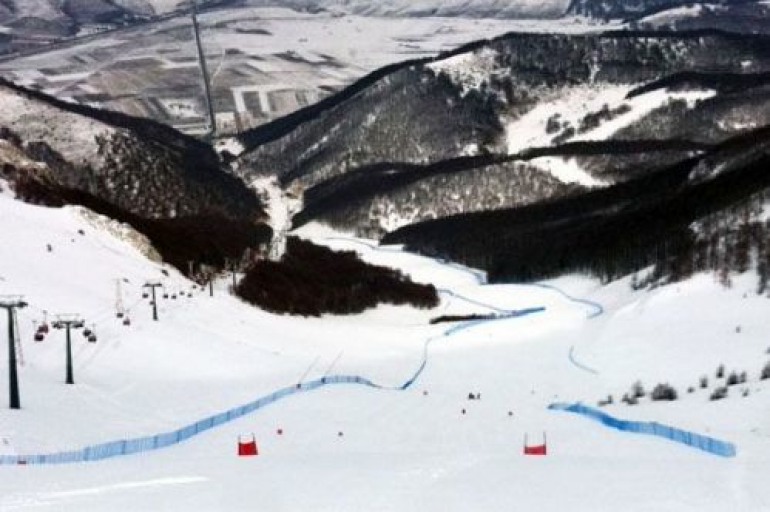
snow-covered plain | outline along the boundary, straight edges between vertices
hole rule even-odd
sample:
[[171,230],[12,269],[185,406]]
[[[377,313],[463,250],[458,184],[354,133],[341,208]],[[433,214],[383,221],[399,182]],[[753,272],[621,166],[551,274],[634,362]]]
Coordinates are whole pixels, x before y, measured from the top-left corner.
[[[509,20],[486,18],[448,17],[444,14],[415,18],[366,15],[341,15],[331,12],[299,12],[285,7],[245,7],[214,9],[201,14],[200,19],[221,134],[232,134],[264,123],[316,102],[378,68],[404,60],[431,57],[472,41],[495,37],[511,31],[528,32],[588,33],[622,27],[619,23],[604,23],[578,18]],[[153,23],[129,27],[64,45],[52,45],[48,51],[38,51],[0,63],[0,73],[17,83],[69,100],[156,119],[191,133],[197,133],[203,125],[189,110],[159,109],[149,98],[161,98],[167,103],[195,105],[199,119],[205,115],[198,85],[197,56],[189,20],[185,15]]]
[[[271,315],[246,306],[228,294],[223,280],[213,298],[196,290],[191,298],[161,300],[160,322],[154,323],[140,287],[148,279],[162,279],[168,291],[190,290],[191,284],[171,269],[149,261],[128,243],[96,230],[72,209],[47,209],[21,204],[0,194],[0,294],[23,293],[31,306],[20,312],[24,366],[20,368],[22,411],[0,410],[0,453],[45,453],[170,430],[298,382],[331,374],[357,374],[386,385],[400,385],[418,369],[428,340],[428,365],[414,387],[402,392],[338,385],[294,396],[168,449],[98,462],[56,466],[0,466],[0,510],[329,510],[468,511],[531,510],[758,511],[770,508],[766,476],[770,468],[770,383],[758,381],[759,370],[770,357],[768,298],[756,297],[748,275],[724,290],[709,275],[649,292],[630,292],[629,279],[605,286],[575,275],[547,283],[557,288],[520,285],[483,286],[478,272],[354,240],[308,225],[300,234],[335,248],[357,250],[366,261],[399,267],[416,279],[443,288],[441,305],[433,312],[385,306],[358,316],[305,319]],[[617,432],[577,416],[545,409],[553,401],[594,403],[610,393],[617,399],[639,378],[647,388],[666,380],[681,392],[678,402],[606,407],[617,417],[659,421],[736,443],[738,457],[722,459],[660,439]],[[74,336],[75,386],[64,385],[64,334],[55,330],[41,343],[32,343],[32,321],[42,319],[42,311],[82,314],[100,335],[96,345]],[[428,325],[428,319],[441,314],[477,313],[544,306],[544,313],[480,325],[445,336],[451,325]],[[728,400],[709,402],[714,370],[719,363],[749,373],[748,384],[732,388]],[[548,436],[549,456],[534,458],[521,455],[524,434],[537,443],[545,430]],[[119,279],[133,325],[125,328],[114,316],[115,279]],[[255,433],[260,456],[244,460],[235,455],[238,435]],[[707,373],[710,389],[685,392]],[[600,303],[604,310],[567,297],[558,291]],[[5,406],[7,381],[0,382],[0,403]],[[470,392],[481,393],[482,400],[467,401]],[[0,366],[5,373],[5,349]]]
[[459,16],[472,18],[477,17],[522,18],[552,18],[564,15],[569,5],[567,0],[381,0],[377,1],[371,0],[246,0],[247,5],[260,6],[280,5],[308,11],[323,9],[333,12],[383,16]]

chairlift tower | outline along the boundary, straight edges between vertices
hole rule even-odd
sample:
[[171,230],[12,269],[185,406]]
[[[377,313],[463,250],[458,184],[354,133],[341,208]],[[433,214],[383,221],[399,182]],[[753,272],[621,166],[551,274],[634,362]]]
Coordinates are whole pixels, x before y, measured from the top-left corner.
[[125,306],[124,306],[122,290],[121,279],[116,279],[116,301],[115,305],[116,313],[116,317],[120,319],[125,316]]
[[156,289],[163,287],[162,283],[158,282],[149,282],[144,285],[144,288],[149,288],[151,292],[152,302],[151,302],[153,309],[153,320],[158,322],[157,300],[156,293]]
[[72,360],[72,354],[71,329],[80,329],[84,327],[85,323],[83,319],[77,315],[58,315],[56,321],[52,324],[55,329],[66,329],[66,377],[65,382],[70,385],[74,384],[74,374]]
[[20,296],[4,296],[0,298],[0,307],[6,310],[8,314],[8,333],[9,355],[9,405],[10,409],[21,409],[17,369],[16,342],[17,334],[14,327],[17,325],[16,310],[29,306]]

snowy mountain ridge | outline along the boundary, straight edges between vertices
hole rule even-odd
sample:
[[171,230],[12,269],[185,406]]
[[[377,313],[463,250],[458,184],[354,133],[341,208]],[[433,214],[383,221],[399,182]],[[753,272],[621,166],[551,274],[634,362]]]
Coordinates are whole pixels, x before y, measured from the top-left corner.
[[375,72],[334,96],[291,115],[241,134],[240,173],[248,180],[261,175],[276,175],[284,186],[294,185],[305,192],[304,209],[295,219],[297,224],[322,219],[340,229],[352,229],[364,236],[377,237],[405,223],[500,208],[509,208],[570,194],[582,188],[609,186],[677,161],[682,161],[750,128],[770,124],[770,104],[765,100],[770,62],[760,48],[768,42],[765,36],[733,35],[717,31],[667,32],[625,32],[597,34],[512,34],[469,45],[434,59],[410,61]]
[[35,174],[45,171],[45,179],[65,188],[85,191],[141,216],[150,217],[173,217],[217,211],[258,219],[262,214],[258,199],[242,182],[224,172],[212,148],[196,140],[156,123],[119,114],[66,103],[4,81],[0,85],[0,104],[5,106],[0,112],[2,146],[17,156],[4,161],[14,166],[31,167],[24,162],[31,160],[40,168]]

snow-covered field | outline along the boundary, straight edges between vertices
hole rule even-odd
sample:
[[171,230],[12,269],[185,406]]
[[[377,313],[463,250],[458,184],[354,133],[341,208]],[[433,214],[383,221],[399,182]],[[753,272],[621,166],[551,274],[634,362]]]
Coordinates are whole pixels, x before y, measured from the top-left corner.
[[[770,356],[768,299],[755,296],[752,279],[736,278],[731,289],[720,288],[709,275],[649,292],[631,293],[628,280],[602,287],[593,281],[572,275],[541,286],[480,284],[477,272],[308,227],[301,234],[333,247],[355,249],[368,261],[400,267],[417,279],[443,288],[441,306],[432,312],[384,306],[359,316],[301,319],[270,315],[251,308],[228,295],[224,279],[212,299],[205,293],[160,301],[160,322],[153,322],[140,288],[146,280],[162,280],[169,292],[189,291],[192,285],[172,270],[147,260],[128,243],[96,230],[72,209],[54,210],[24,205],[0,194],[0,294],[23,294],[31,305],[19,314],[24,365],[20,370],[22,411],[0,410],[0,454],[47,453],[171,430],[299,382],[333,374],[361,375],[386,386],[402,385],[419,367],[427,344],[428,364],[415,385],[404,392],[340,385],[298,394],[166,449],[96,462],[55,466],[0,466],[0,510],[216,510],[413,511],[521,510],[758,511],[770,509],[770,492],[765,482],[770,466],[770,381],[760,382],[757,375]],[[720,458],[661,439],[618,432],[576,415],[546,410],[549,403],[582,401],[592,406],[610,393],[617,403],[604,410],[621,418],[658,421],[736,443],[737,458]],[[79,333],[74,337],[75,386],[64,385],[64,334],[55,330],[41,343],[32,342],[33,322],[42,320],[43,312],[81,314],[99,335],[98,343],[88,344]],[[429,318],[442,314],[478,313],[543,306],[544,313],[457,329],[451,324],[428,325]],[[638,378],[649,389],[658,382],[668,381],[681,392],[677,402],[618,406],[619,398]],[[728,400],[709,402],[716,366],[722,362],[730,370],[748,371],[748,383],[731,388]],[[121,289],[133,325],[125,327],[114,317],[115,279],[123,279]],[[253,459],[236,457],[237,436],[255,434],[261,454]],[[540,458],[522,456],[523,436],[536,442],[547,432],[549,456]],[[707,373],[710,389],[686,393]],[[0,404],[6,405],[7,379],[0,380]],[[6,370],[5,350],[1,350],[0,369]],[[481,400],[467,400],[468,393],[481,393]],[[569,297],[596,301],[600,308]]]
[[428,15],[447,16],[518,18],[551,18],[563,16],[570,3],[564,0],[398,0],[246,0],[248,5],[261,6],[276,5],[287,6],[301,10],[311,11],[322,9],[333,12],[385,16],[423,16]]
[[[580,18],[509,20],[483,18],[449,17],[440,13],[430,17],[387,17],[371,15],[342,15],[332,12],[300,12],[283,7],[238,7],[212,10],[201,14],[200,21],[221,133],[232,134],[259,125],[318,101],[380,67],[406,60],[434,56],[475,40],[495,37],[511,31],[529,32],[587,33],[619,28],[619,23],[603,23]],[[192,133],[201,129],[200,118],[204,116],[197,67],[197,53],[189,18],[181,16],[155,23],[123,29],[73,43],[52,46],[49,51],[39,51],[0,63],[0,73],[15,82],[68,100],[152,118]],[[191,105],[194,109],[157,109],[156,98],[166,104]]]

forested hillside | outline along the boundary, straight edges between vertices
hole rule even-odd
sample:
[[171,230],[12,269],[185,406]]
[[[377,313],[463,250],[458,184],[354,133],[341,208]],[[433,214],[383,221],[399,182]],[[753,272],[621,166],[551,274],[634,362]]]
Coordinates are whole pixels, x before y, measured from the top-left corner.
[[585,272],[607,281],[647,269],[637,277],[640,285],[678,280],[700,271],[716,271],[723,282],[729,283],[731,273],[741,273],[756,265],[759,275],[758,291],[765,292],[767,284],[770,226],[767,217],[770,181],[770,129],[766,128],[729,140],[706,154],[605,189],[527,207],[451,217],[405,227],[384,237],[383,243],[405,243],[410,250],[459,261],[488,270],[495,281],[541,279],[571,272]]
[[[304,209],[295,217],[295,226],[315,219],[368,236],[378,236],[411,223],[457,214],[503,209],[558,198],[577,190],[607,186],[641,176],[654,169],[692,158],[722,141],[770,123],[769,92],[770,40],[763,36],[739,35],[710,30],[691,32],[614,32],[595,35],[513,34],[469,45],[431,61],[412,61],[382,69],[327,100],[240,136],[247,151],[238,159],[239,173],[248,180],[264,174],[275,174],[284,186],[304,193]],[[594,151],[583,152],[579,144],[593,144]]]
[[0,80],[0,99],[6,107],[0,114],[1,137],[9,144],[26,154],[28,158],[47,166],[47,178],[66,188],[82,190],[141,216],[162,218],[213,213],[257,221],[264,213],[257,197],[241,180],[226,171],[209,145],[159,123],[122,114],[64,102],[43,94]]

